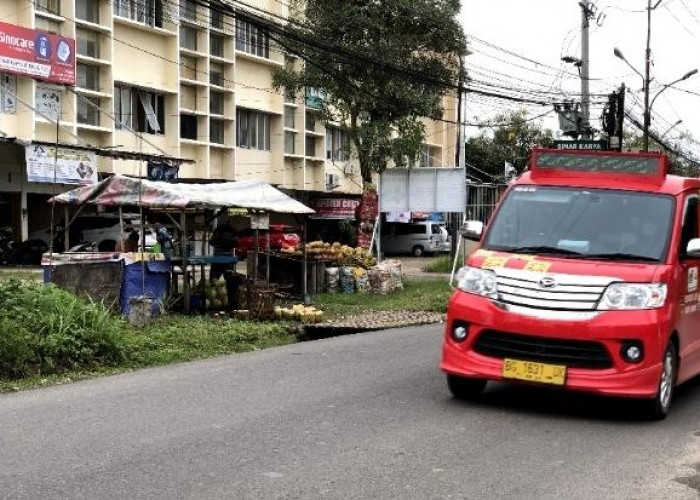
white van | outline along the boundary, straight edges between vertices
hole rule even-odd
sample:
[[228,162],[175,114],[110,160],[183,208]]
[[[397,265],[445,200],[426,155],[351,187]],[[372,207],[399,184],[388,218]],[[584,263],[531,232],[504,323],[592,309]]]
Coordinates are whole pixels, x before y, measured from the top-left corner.
[[412,254],[418,258],[427,253],[449,252],[451,243],[449,234],[443,224],[429,221],[407,223],[391,222],[383,223],[381,227],[382,236],[381,243],[381,251],[387,254]]

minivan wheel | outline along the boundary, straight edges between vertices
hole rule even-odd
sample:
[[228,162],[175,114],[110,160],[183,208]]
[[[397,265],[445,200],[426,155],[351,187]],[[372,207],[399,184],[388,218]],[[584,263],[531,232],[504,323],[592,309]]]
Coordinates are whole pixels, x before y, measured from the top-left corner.
[[422,246],[418,245],[414,246],[412,251],[414,256],[416,257],[420,257],[424,255],[424,250]]
[[662,361],[662,371],[660,376],[657,395],[651,400],[645,402],[646,406],[645,412],[647,417],[652,420],[662,420],[667,416],[671,406],[672,400],[674,394],[678,368],[677,355],[675,344],[669,340]]
[[472,379],[449,374],[447,376],[447,384],[450,391],[455,398],[463,401],[473,400],[482,394],[487,384],[487,380],[477,379]]

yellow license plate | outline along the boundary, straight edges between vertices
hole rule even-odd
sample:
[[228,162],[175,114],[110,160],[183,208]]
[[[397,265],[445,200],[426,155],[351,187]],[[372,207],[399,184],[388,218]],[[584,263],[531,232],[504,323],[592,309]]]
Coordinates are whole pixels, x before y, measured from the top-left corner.
[[566,376],[566,366],[508,359],[504,359],[502,374],[503,377],[547,384],[564,385]]

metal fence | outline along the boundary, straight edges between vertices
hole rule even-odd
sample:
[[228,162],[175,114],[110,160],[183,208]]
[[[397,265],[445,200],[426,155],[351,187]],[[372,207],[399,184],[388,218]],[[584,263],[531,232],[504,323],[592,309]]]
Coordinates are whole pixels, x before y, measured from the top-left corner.
[[505,184],[467,184],[467,207],[466,220],[478,220],[486,224],[490,218],[501,196],[507,187]]

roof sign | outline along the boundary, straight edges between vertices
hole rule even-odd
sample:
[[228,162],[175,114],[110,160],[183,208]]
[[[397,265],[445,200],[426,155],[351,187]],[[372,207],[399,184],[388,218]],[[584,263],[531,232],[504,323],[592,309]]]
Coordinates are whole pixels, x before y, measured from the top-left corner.
[[618,174],[663,177],[666,173],[666,163],[664,155],[659,154],[637,153],[591,152],[552,150],[536,150],[533,152],[532,165],[532,171],[551,170],[561,172],[607,174]]

